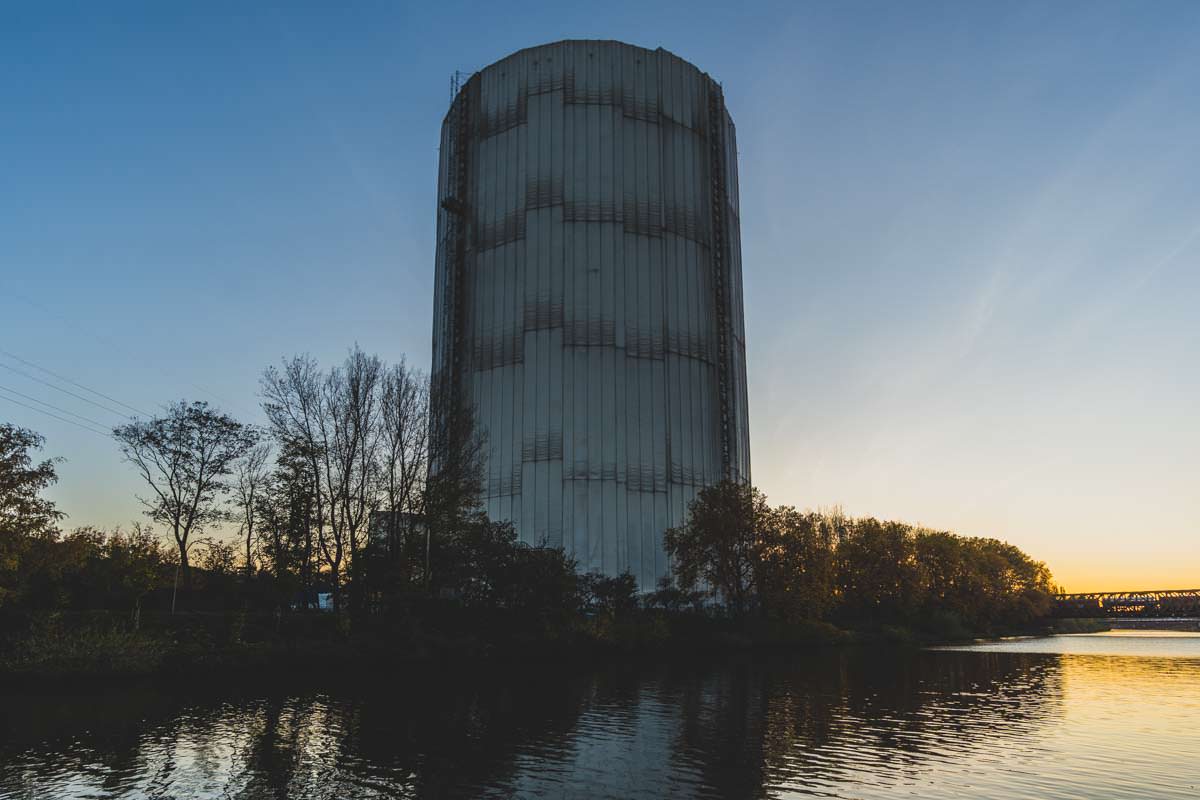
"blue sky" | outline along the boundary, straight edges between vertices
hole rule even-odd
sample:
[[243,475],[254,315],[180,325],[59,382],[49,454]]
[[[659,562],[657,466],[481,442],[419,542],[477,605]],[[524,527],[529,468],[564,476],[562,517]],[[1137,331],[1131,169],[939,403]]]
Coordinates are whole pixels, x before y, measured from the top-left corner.
[[[521,47],[564,38],[611,38],[672,50],[722,81],[739,134],[754,481],[776,502],[902,519],[1012,541],[1047,562],[1069,589],[1200,584],[1200,88],[1200,5],[1192,3],[778,3],[433,4],[27,3],[0,7],[0,349],[147,411],[179,397],[207,400],[255,421],[261,369],[297,351],[331,362],[356,342],[386,358],[429,363],[437,135],[454,70],[473,71]],[[54,495],[73,523],[111,525],[138,519],[137,484],[108,439],[12,403],[14,390],[111,426],[121,417],[29,379],[47,375],[0,353],[0,417],[44,432],[49,453],[66,457]]]

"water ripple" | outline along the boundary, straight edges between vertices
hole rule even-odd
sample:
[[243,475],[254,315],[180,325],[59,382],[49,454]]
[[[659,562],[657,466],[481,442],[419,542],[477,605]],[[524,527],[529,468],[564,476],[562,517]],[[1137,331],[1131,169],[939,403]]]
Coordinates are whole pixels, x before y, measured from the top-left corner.
[[480,675],[424,675],[387,682],[361,681],[320,691],[199,689],[181,697],[160,687],[97,694],[9,696],[0,728],[0,798],[147,798],[672,797],[1005,798],[1195,799],[1200,791],[1200,640],[1100,641],[1065,637],[954,650],[824,652],[805,657],[721,660],[687,665],[603,669],[582,674],[542,667]]

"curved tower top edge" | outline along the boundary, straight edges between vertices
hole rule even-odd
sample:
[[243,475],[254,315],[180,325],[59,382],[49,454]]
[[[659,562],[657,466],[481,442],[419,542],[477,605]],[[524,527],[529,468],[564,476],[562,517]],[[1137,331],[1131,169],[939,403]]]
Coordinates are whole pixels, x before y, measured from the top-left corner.
[[672,51],[662,47],[650,48],[614,39],[576,39],[566,38],[522,48],[473,71],[466,73],[458,73],[464,76],[443,118],[443,124],[450,115],[455,105],[472,80],[485,73],[501,67],[507,63],[533,52],[570,45],[609,45],[650,54],[668,56],[682,63],[719,86],[720,82],[707,72],[699,68],[696,64]]

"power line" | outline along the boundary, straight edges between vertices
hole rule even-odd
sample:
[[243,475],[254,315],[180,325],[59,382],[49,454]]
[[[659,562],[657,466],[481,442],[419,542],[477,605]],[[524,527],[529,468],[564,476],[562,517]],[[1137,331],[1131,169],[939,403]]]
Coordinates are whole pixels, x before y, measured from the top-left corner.
[[0,363],[0,366],[24,377],[64,393],[102,409],[108,412],[124,418],[130,418],[130,415],[111,408],[84,396],[68,390],[4,363]]
[[[7,293],[75,328],[86,333],[90,337],[106,343],[115,350],[121,350],[125,357],[129,355],[128,349],[119,344],[113,338],[81,325],[75,317],[59,313],[29,296],[15,290],[10,286],[5,288]],[[16,356],[6,351],[0,350],[4,354],[94,394],[105,398],[148,418],[153,416],[118,400]],[[193,387],[216,400],[229,404],[213,393],[193,383]],[[159,404],[160,408],[166,410],[165,406]],[[239,409],[243,412],[247,409]]]
[[[69,390],[5,363],[0,362],[1,367],[36,382],[90,404],[96,407],[126,419],[134,419],[128,414]],[[148,419],[153,417],[153,415],[70,379],[66,377],[6,351],[0,348],[0,354],[11,358],[53,376],[58,379],[116,403]],[[170,413],[169,407],[159,403],[160,410]],[[82,416],[60,408],[64,413],[83,418]],[[211,395],[213,394],[192,383],[192,386]],[[29,398],[46,405],[51,405],[35,398]],[[103,427],[104,423],[95,423]],[[8,390],[18,394],[15,390]]]
[[14,404],[59,420],[104,437],[111,438],[109,433],[97,430],[87,425],[80,423],[74,421],[58,415],[13,399],[9,397],[4,397],[0,396],[0,398]]
[[10,393],[68,415],[72,416],[89,423],[99,428],[106,428],[105,424],[63,408],[59,407],[5,386],[0,386],[0,390]]
[[151,415],[104,393],[93,389],[48,369],[0,348],[0,353],[27,366],[35,368],[60,380],[103,398],[143,416],[150,417]]

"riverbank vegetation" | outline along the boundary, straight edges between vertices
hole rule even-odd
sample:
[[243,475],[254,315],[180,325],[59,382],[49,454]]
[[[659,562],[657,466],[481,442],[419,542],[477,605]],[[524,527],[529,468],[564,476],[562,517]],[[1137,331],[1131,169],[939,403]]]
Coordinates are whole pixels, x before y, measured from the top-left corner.
[[753,486],[729,482],[707,488],[694,501],[686,524],[664,535],[676,578],[642,594],[633,577],[583,574],[563,549],[523,545],[510,524],[489,520],[482,511],[480,466],[484,443],[465,408],[432,420],[429,381],[403,363],[390,366],[356,348],[341,365],[325,369],[309,357],[296,357],[265,371],[261,387],[267,426],[250,427],[202,403],[176,402],[159,418],[133,421],[114,430],[120,453],[141,481],[147,520],[125,529],[69,528],[43,491],[56,480],[55,460],[36,460],[43,439],[32,431],[0,424],[0,670],[9,674],[64,675],[212,674],[224,669],[307,670],[357,669],[442,658],[565,657],[652,650],[671,654],[713,648],[780,647],[872,641],[945,641],[1036,626],[1049,609],[1051,578],[1046,568],[1009,544],[866,518],[772,506]]
[[755,615],[784,625],[823,619],[856,630],[906,629],[954,639],[1023,628],[1048,614],[1053,584],[1049,570],[1014,546],[994,539],[966,537],[898,522],[850,518],[838,512],[802,512],[790,506],[770,507],[762,493],[748,484],[724,482],[700,492],[683,527],[666,531],[665,542],[681,587],[703,586],[736,617]]

